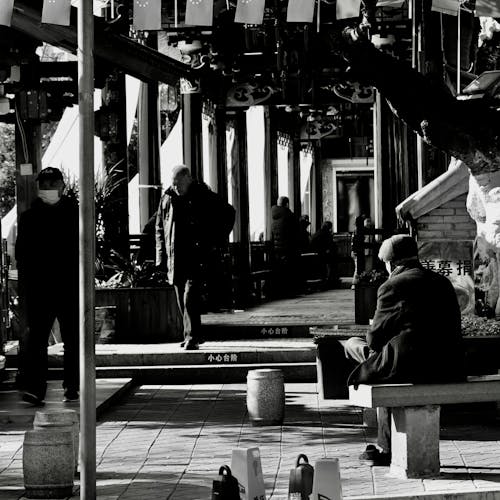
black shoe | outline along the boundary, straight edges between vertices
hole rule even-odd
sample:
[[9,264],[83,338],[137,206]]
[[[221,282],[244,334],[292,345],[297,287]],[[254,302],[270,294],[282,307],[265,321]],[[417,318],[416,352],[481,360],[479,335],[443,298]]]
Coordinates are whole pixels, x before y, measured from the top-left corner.
[[[203,344],[204,342],[205,344],[205,340],[201,339],[199,339],[195,342],[199,345]],[[183,348],[185,347],[187,341],[185,340],[180,343],[180,347]]]
[[389,466],[391,462],[391,454],[387,452],[382,452],[377,449],[374,445],[368,445],[363,453],[359,457],[360,462],[372,466]]
[[78,390],[74,389],[65,388],[64,393],[64,397],[63,401],[66,402],[75,402],[79,401],[79,394]]
[[24,392],[22,396],[22,400],[35,406],[44,406],[44,400],[38,396],[30,392]]
[[197,341],[189,340],[191,341],[187,341],[184,346],[184,350],[197,350],[199,349],[199,345]]

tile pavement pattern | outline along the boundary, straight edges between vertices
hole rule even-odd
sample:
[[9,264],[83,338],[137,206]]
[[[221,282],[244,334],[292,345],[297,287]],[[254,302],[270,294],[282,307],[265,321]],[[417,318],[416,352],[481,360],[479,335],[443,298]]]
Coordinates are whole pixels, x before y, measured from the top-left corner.
[[[312,463],[320,457],[339,457],[344,498],[356,498],[378,495],[382,498],[393,495],[432,493],[437,491],[456,492],[500,489],[500,428],[494,425],[454,425],[442,430],[441,451],[442,474],[438,479],[404,480],[387,478],[388,467],[366,467],[358,462],[357,457],[366,444],[374,439],[373,431],[362,426],[360,410],[345,405],[345,401],[323,401],[318,398],[315,384],[286,384],[286,413],[284,426],[251,427],[246,411],[246,386],[242,384],[177,386],[153,385],[140,387],[104,415],[97,427],[97,476],[98,498],[104,500],[149,500],[160,499],[183,500],[210,500],[212,480],[221,464],[229,464],[233,447],[259,446],[268,500],[287,500],[289,471],[299,453],[306,453]],[[20,499],[23,493],[22,462],[22,442],[25,429],[0,424],[0,499],[5,500]],[[74,495],[78,498],[78,481]]]

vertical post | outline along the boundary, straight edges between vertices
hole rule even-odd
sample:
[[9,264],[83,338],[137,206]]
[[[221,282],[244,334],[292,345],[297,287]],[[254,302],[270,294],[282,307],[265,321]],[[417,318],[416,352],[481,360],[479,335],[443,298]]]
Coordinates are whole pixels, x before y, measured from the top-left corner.
[[[158,82],[150,83],[141,82],[138,112],[138,159],[139,181],[139,196],[140,226],[142,229],[157,209],[161,193],[160,172],[160,140],[159,117],[159,105]],[[157,37],[156,33],[149,33],[146,45],[157,50]]]
[[382,114],[381,97],[379,92],[375,90],[375,100],[373,108],[373,133],[374,155],[374,168],[375,212],[375,218],[374,223],[377,228],[381,227],[383,218],[382,213],[383,208],[382,203],[382,194],[383,192],[382,177]]
[[300,150],[301,146],[300,142],[300,138],[294,138],[292,143],[293,151],[292,150],[293,158],[293,185],[291,191],[293,194],[293,210],[296,215],[301,214],[302,210],[302,204],[300,188]]
[[228,201],[228,191],[227,160],[226,126],[226,112],[225,108],[221,106],[216,108],[215,114],[217,139],[217,181],[218,183],[217,192],[224,200]]
[[266,225],[265,231],[267,240],[271,239],[271,207],[277,202],[278,194],[277,150],[277,134],[271,110],[268,106],[265,106],[265,163],[264,167],[265,171],[264,176],[267,181],[264,187],[265,193],[265,203]]
[[250,279],[251,251],[249,229],[249,197],[248,174],[247,137],[246,116],[245,111],[238,111],[235,120],[235,125],[237,129],[238,151],[239,189],[239,206],[237,212],[239,212],[240,236],[240,246],[241,252],[239,261],[240,263],[240,287],[241,292],[239,298],[243,305],[247,305],[250,292]]
[[80,225],[80,250],[79,254],[80,290],[80,390],[81,394],[80,409],[81,431],[81,500],[92,500],[96,499],[96,464],[95,357],[94,334],[94,290],[95,218],[94,195],[94,119],[93,103],[94,81],[93,42],[94,38],[93,0],[81,0],[78,9],[78,73],[80,126],[79,127],[79,177],[80,199],[79,213]]
[[[37,195],[36,176],[41,169],[41,127],[39,121],[29,120],[23,120],[16,111],[17,119],[15,127],[16,169],[16,195],[17,215],[19,220],[20,214],[27,210]],[[18,293],[20,298],[20,302],[19,306],[20,310],[19,318],[21,335],[19,341],[19,364],[20,368],[18,378],[22,381],[23,373],[23,355],[25,351],[26,333],[27,326],[26,319],[24,284],[21,279],[18,283]]]
[[321,140],[318,140],[314,147],[314,162],[312,166],[311,193],[312,203],[312,207],[311,221],[312,231],[318,231],[321,226],[323,214],[322,177],[321,144]]
[[203,180],[202,149],[202,127],[201,123],[202,117],[202,102],[200,93],[183,93],[182,98],[183,137],[183,146],[184,162],[191,170],[192,175],[200,180]]
[[117,251],[125,257],[129,256],[128,190],[128,154],[126,124],[126,103],[125,74],[115,68],[106,79],[106,84],[102,92],[102,100],[106,108],[110,123],[109,137],[103,143],[103,163],[112,188],[107,200],[108,206],[104,212],[105,241],[108,247]]
[[456,95],[460,94],[461,90],[461,9],[460,4],[458,4],[457,23],[457,53],[456,57],[457,61],[457,66]]
[[[411,5],[412,27],[412,67],[418,70],[421,70],[420,65],[421,33],[420,27],[421,17],[422,17],[418,10],[418,0],[412,0]],[[417,179],[417,185],[418,189],[422,188],[424,184],[424,173],[425,149],[422,138],[418,135],[416,135]]]

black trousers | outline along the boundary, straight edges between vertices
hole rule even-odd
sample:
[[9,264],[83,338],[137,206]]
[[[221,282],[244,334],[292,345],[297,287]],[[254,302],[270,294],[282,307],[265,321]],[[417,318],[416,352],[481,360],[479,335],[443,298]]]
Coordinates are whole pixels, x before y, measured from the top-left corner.
[[201,284],[198,279],[185,279],[174,280],[174,287],[176,294],[178,307],[183,319],[184,340],[188,341],[192,340],[196,341],[201,339]]
[[27,291],[26,298],[26,309],[28,330],[23,358],[23,383],[25,389],[43,399],[46,395],[48,363],[48,356],[47,351],[48,341],[53,324],[57,317],[59,323],[61,334],[64,345],[64,370],[63,387],[74,390],[79,390],[79,308],[77,291],[60,289],[53,291],[45,289]]
[[[381,407],[377,409],[378,432],[377,441],[378,446],[385,452],[390,452],[391,448],[391,413],[389,408],[383,408]],[[345,354],[347,358],[355,362],[360,363],[364,362],[368,357],[375,353],[369,347],[364,339],[357,337],[351,337],[344,345]]]

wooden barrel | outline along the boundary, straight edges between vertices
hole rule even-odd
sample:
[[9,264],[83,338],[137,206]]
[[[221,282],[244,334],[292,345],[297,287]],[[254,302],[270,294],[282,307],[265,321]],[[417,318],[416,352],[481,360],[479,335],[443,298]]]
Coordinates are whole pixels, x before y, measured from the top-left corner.
[[249,370],[247,377],[247,407],[251,424],[255,426],[262,425],[279,425],[283,422],[285,402],[284,379],[282,371],[278,369],[260,369],[258,370]]
[[61,409],[59,410],[42,410],[36,412],[33,424],[35,430],[40,429],[58,429],[64,431],[68,431],[72,432],[73,438],[73,448],[74,454],[75,472],[77,471],[79,460],[79,417],[76,411],[67,409]]
[[58,429],[38,430],[26,431],[23,446],[23,467],[25,494],[26,498],[65,498],[72,495],[74,471],[73,436],[72,432]]

